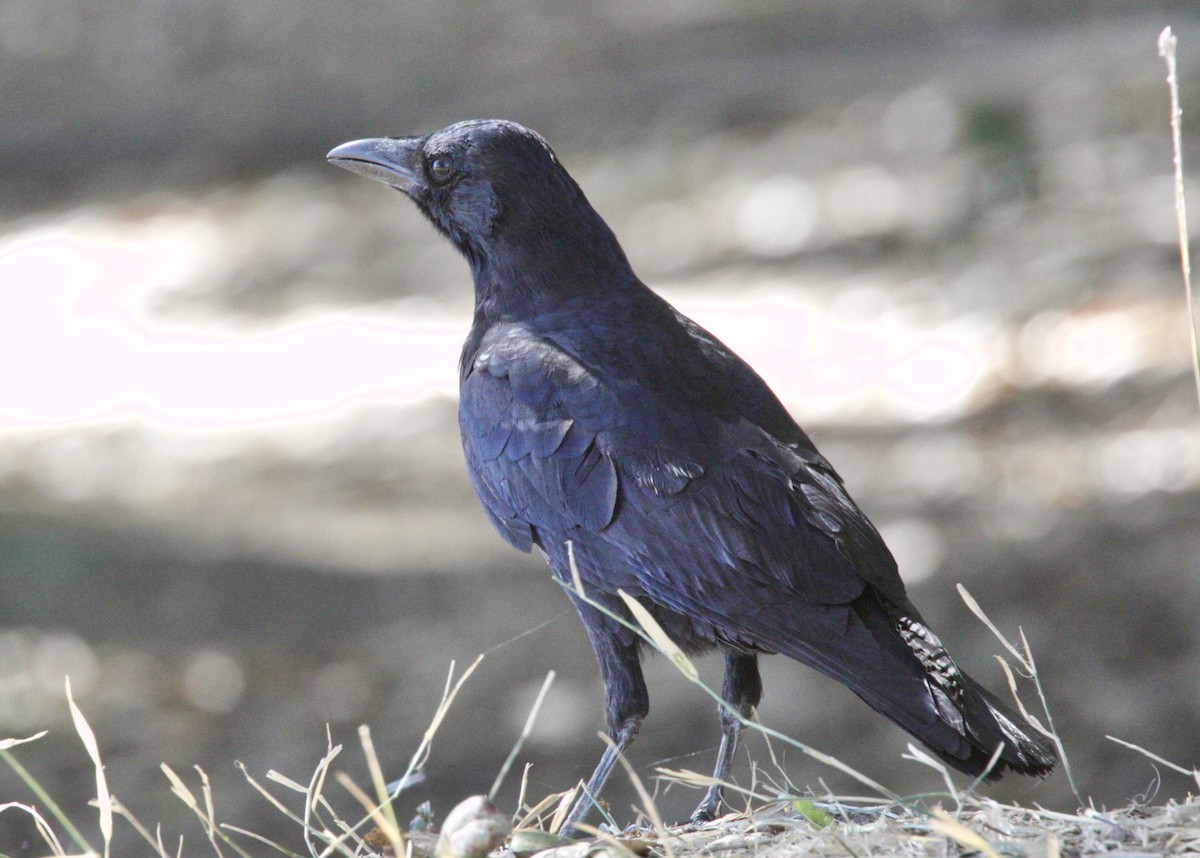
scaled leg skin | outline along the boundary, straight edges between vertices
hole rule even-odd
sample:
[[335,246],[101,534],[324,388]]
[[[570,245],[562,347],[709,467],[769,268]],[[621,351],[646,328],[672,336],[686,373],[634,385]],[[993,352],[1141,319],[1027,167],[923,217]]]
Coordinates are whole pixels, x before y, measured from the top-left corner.
[[[598,661],[604,686],[608,732],[615,744],[606,750],[586,785],[587,793],[578,797],[560,832],[567,837],[576,836],[575,826],[585,819],[593,807],[593,798],[597,799],[618,758],[634,740],[649,709],[648,693],[641,670],[638,638],[612,619],[568,592],[584,624]],[[589,595],[622,617],[628,614],[624,605],[598,595]]]
[[725,666],[722,696],[727,705],[720,706],[720,718],[722,737],[713,776],[717,783],[710,786],[704,797],[691,816],[691,821],[697,824],[710,821],[715,818],[722,799],[722,789],[719,783],[727,781],[742,728],[742,723],[729,708],[748,718],[761,699],[762,689],[756,654],[731,651],[725,652]]

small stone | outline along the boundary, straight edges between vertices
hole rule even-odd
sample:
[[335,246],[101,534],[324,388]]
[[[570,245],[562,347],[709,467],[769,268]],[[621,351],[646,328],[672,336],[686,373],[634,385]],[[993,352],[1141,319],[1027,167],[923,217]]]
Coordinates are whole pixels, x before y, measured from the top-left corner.
[[483,795],[471,797],[461,802],[448,814],[442,827],[437,846],[437,858],[483,858],[501,845],[511,832],[511,822],[508,816],[502,813]]

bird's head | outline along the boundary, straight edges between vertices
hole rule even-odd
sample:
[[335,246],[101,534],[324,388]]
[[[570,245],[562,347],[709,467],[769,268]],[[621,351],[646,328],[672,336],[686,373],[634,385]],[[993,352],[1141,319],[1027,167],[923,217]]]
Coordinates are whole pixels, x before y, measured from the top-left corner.
[[373,138],[352,141],[334,148],[326,157],[333,164],[384,183],[405,193],[471,262],[477,273],[484,268],[529,269],[535,259],[543,272],[562,265],[597,270],[616,264],[627,269],[627,263],[615,238],[541,136],[517,123],[500,120],[473,120],[456,123],[426,136]]

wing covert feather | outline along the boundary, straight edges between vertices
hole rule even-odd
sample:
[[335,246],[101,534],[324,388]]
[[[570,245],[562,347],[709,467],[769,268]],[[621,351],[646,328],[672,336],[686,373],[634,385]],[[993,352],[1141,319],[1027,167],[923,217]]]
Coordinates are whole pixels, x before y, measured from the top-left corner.
[[[590,552],[610,575],[619,563],[652,599],[721,624],[735,622],[728,612],[752,612],[766,600],[799,598],[812,603],[844,604],[858,597],[868,582],[899,601],[906,598],[893,560],[873,527],[846,493],[840,479],[808,443],[784,443],[744,417],[692,409],[672,411],[661,397],[649,396],[631,380],[600,379],[556,344],[516,325],[483,341],[462,383],[460,414],[465,450],[476,487],[493,523],[510,542],[520,548],[568,539],[595,543]],[[724,614],[710,616],[718,602]]]

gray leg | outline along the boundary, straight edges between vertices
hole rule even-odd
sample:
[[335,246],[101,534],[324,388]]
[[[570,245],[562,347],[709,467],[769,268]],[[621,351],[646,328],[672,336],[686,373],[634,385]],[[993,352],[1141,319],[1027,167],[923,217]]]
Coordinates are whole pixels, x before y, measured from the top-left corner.
[[630,720],[626,728],[620,731],[612,746],[607,748],[585,787],[585,793],[577,798],[560,831],[561,836],[570,838],[578,836],[577,824],[585,820],[595,806],[593,800],[598,800],[601,791],[619,757],[632,742],[636,735],[642,719]]
[[[585,626],[598,661],[605,691],[606,713],[609,734],[615,744],[606,750],[586,785],[587,793],[577,799],[562,828],[564,836],[574,836],[576,824],[586,819],[620,755],[632,744],[649,709],[649,699],[640,664],[638,638],[615,621],[586,603],[578,600],[568,591]],[[616,600],[611,601],[598,594],[591,598],[603,599],[607,607],[622,616],[627,614],[624,605]]]
[[[725,782],[728,778],[743,725],[734,712],[748,718],[762,697],[762,686],[755,654],[725,651],[725,668],[722,694],[725,704],[720,707],[720,719],[722,735],[713,776],[718,782]],[[690,818],[693,823],[702,823],[714,819],[722,799],[722,787],[718,784],[711,785]]]

